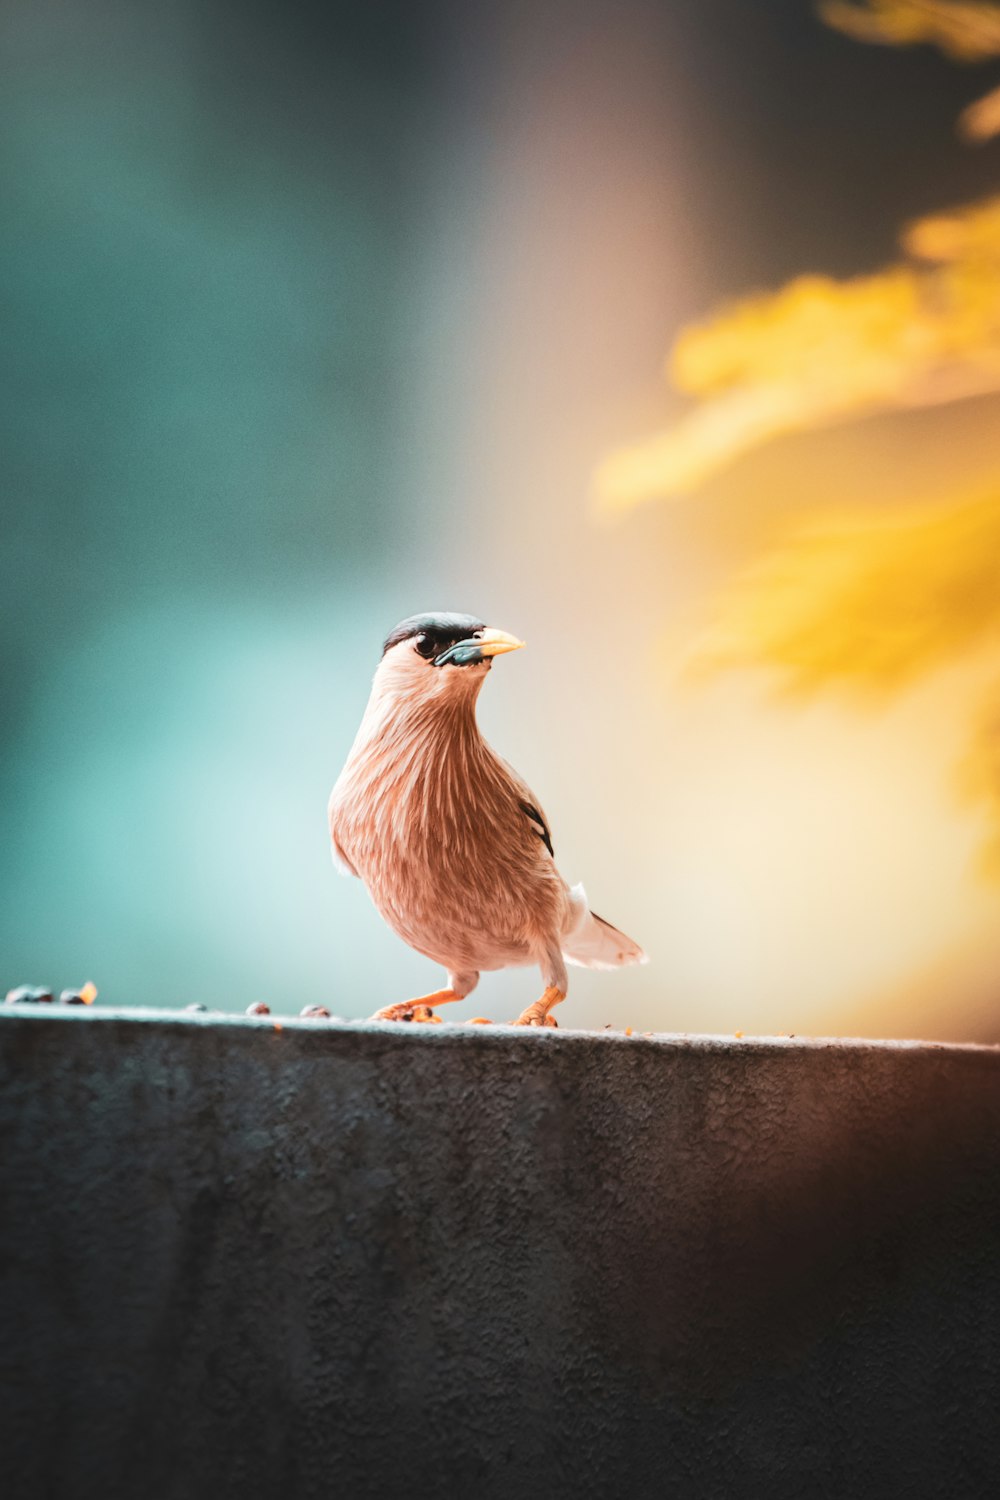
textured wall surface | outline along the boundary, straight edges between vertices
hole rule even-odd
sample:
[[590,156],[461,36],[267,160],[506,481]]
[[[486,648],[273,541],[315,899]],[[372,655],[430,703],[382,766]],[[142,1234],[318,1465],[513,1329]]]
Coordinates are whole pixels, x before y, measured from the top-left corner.
[[649,1038],[469,1027],[394,1027],[45,1010],[8,1007],[0,1016],[2,1127],[2,1468],[11,1500],[75,1497],[496,1497],[702,1497],[805,1500],[922,1497],[974,1500],[1000,1493],[1000,1050],[928,1045]]

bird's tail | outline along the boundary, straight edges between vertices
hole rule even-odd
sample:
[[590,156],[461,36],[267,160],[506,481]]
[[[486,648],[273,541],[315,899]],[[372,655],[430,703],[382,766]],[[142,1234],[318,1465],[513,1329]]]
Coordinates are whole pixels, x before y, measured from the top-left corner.
[[632,964],[648,963],[648,957],[634,941],[591,911],[582,885],[577,885],[570,890],[571,908],[569,923],[562,936],[561,945],[563,955],[569,963],[593,969],[609,969]]

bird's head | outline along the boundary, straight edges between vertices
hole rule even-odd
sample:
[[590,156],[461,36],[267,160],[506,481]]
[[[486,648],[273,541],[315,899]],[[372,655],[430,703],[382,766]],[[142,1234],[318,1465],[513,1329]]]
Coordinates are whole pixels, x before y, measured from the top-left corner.
[[432,612],[409,617],[396,626],[385,639],[382,659],[376,675],[376,683],[391,692],[422,699],[474,699],[495,656],[521,648],[525,644],[513,636],[488,626],[474,616],[447,612]]

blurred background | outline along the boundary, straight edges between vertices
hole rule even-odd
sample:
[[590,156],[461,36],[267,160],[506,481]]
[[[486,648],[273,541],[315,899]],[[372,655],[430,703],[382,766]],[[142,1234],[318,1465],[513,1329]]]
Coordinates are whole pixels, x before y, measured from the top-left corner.
[[[889,0],[815,6],[808,0],[509,0],[310,4],[295,0],[4,0],[0,7],[2,686],[0,981],[71,985],[93,978],[105,1003],[295,1010],[315,1002],[348,1017],[438,986],[439,973],[384,928],[361,885],[333,873],[324,806],[359,722],[384,633],[402,616],[430,608],[468,610],[528,640],[530,650],[497,664],[480,701],[485,734],[532,784],[551,821],[561,870],[651,953],[649,967],[616,975],[574,972],[563,1025],[1000,1040],[1000,208],[1000,6]],[[447,1016],[514,1016],[538,989],[535,972],[508,970]]]

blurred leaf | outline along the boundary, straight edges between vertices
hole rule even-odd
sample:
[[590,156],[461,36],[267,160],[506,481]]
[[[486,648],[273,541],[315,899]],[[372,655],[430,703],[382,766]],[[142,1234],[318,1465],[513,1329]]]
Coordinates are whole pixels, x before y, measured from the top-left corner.
[[1000,88],[997,88],[965,109],[959,119],[959,131],[968,142],[976,144],[982,143],[1000,134]]
[[817,9],[821,18],[829,26],[856,40],[884,45],[904,46],[926,43],[936,46],[953,61],[976,62],[1000,54],[1000,7],[987,3],[967,3],[963,0],[822,0]]
[[[736,581],[721,602],[717,622],[696,649],[692,665],[697,673],[758,666],[773,670],[786,694],[801,699],[836,690],[868,703],[881,703],[932,672],[986,650],[1000,656],[1000,493],[940,510],[923,510],[889,520],[854,519],[836,524],[829,521],[801,530]],[[1000,881],[1000,694],[971,735],[969,750],[958,771],[962,798],[986,806],[992,831],[980,857],[980,874]]]
[[[667,367],[672,384],[696,403],[665,432],[610,456],[596,475],[597,499],[606,510],[625,510],[641,502],[690,492],[747,452],[783,434],[809,431],[881,411],[924,407],[1000,390],[1000,197],[917,220],[900,237],[905,259],[871,275],[842,280],[803,274],[775,293],[746,298],[679,332]],[[986,650],[1000,658],[1000,490],[885,519],[825,517],[795,533],[733,583],[720,602],[715,625],[696,647],[692,664],[699,671],[761,667],[773,671],[785,692],[801,698],[837,691],[880,703],[932,672]],[[924,0],[822,0],[818,13],[828,25],[858,40],[896,46],[930,43],[955,61],[974,62],[1000,55],[1000,5]],[[988,806],[994,833],[984,855],[984,870],[1000,880],[1000,698],[977,727],[959,774],[962,792]],[[959,123],[965,139],[979,142],[1000,134],[1000,88],[968,107]]]
[[802,529],[736,581],[722,600],[716,625],[702,643],[695,660],[703,667],[766,666],[776,670],[785,689],[803,696],[836,686],[860,696],[883,698],[917,678],[987,644],[1000,641],[1000,493],[940,509],[914,511],[888,520],[855,517],[837,524],[828,520]]
[[701,401],[664,433],[609,456],[594,480],[599,504],[609,510],[622,510],[651,499],[672,497],[698,488],[706,479],[747,452],[782,434],[812,430],[881,410],[924,407],[1000,390],[1000,197],[918,221],[903,233],[903,247],[910,259],[873,275],[841,281],[819,276],[801,276],[776,293],[750,298],[725,308],[706,323],[685,328],[676,341],[669,366],[674,386]]

